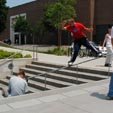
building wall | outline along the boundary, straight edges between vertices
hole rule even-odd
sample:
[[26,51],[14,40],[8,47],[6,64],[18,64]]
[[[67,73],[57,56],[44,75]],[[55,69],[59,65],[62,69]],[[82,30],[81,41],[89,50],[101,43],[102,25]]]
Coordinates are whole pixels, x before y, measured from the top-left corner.
[[[5,30],[4,31],[0,36],[0,40],[2,40],[6,38],[9,38],[10,36],[10,18],[14,16],[17,17],[15,16],[23,14],[25,13],[26,15],[26,17],[30,24],[34,26],[34,24],[35,26],[37,22],[43,17],[43,13],[45,5],[47,5],[47,1],[49,4],[49,2],[53,2],[53,0],[43,0],[43,3],[42,0],[38,0],[33,2],[32,2],[18,6],[14,7],[9,9],[7,20],[7,29]],[[29,41],[31,42],[30,39]]]
[[95,35],[94,39],[97,43],[102,44],[102,43],[104,39],[104,37],[107,31],[108,25],[109,24],[113,25],[113,11],[112,13],[113,5],[113,0],[109,0],[105,1],[101,0],[95,0],[95,16],[94,21]]
[[[38,1],[31,2],[26,4],[11,8],[9,11],[8,15],[7,24],[7,28],[0,36],[0,40],[11,37],[10,36],[10,19],[9,21],[10,16],[13,16],[19,14],[26,13],[26,17],[29,22],[34,26],[43,16],[43,9],[47,2],[54,2],[57,0],[36,0]],[[95,0],[94,15],[94,39],[95,41],[99,41],[103,40],[105,33],[107,29],[107,25],[109,24],[113,24],[113,16],[112,12],[113,0],[107,0],[107,2],[103,0]],[[76,7],[75,5],[77,16],[76,20],[81,22],[85,25],[89,27],[91,26],[90,7],[90,1],[92,0],[78,0]],[[49,42],[52,43],[54,43],[58,40],[55,38],[51,40],[49,38],[47,40],[43,40],[42,43],[48,43],[48,40],[49,39]],[[54,35],[50,35],[49,37],[50,37]],[[66,40],[64,37],[63,40]],[[88,36],[90,37],[89,33]]]
[[75,5],[76,9],[77,16],[76,20],[79,21],[88,26],[90,26],[90,14],[89,16],[90,12],[89,0],[78,0],[76,7]]
[[100,0],[95,0],[95,23],[96,25],[105,24],[110,24],[108,23],[113,24],[113,10],[112,12],[113,6],[113,0],[106,0],[108,1]]

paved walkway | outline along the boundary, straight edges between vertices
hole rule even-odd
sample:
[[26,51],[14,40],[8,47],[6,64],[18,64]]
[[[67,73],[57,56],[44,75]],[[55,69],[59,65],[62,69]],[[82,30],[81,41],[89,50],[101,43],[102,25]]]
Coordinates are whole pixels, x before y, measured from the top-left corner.
[[[44,113],[113,113],[113,101],[107,100],[106,99],[106,95],[108,91],[109,81],[110,78],[108,78],[108,79],[96,82],[88,83],[84,85],[67,87],[68,88],[63,88],[50,91],[46,91],[41,93],[37,93],[26,95],[15,97],[11,97],[4,99],[3,98],[0,102],[0,113]],[[58,64],[67,65],[67,62],[70,58],[67,56],[59,56],[42,54],[38,54],[38,59],[39,61],[53,63]],[[108,71],[108,68],[104,67],[105,58],[99,58],[97,59],[80,65],[78,65],[86,68],[90,68],[104,70]],[[82,62],[93,58],[85,57],[83,58],[77,58],[77,61],[74,63],[77,63]],[[26,53],[25,50],[24,53]],[[111,70],[112,72],[112,67]]]

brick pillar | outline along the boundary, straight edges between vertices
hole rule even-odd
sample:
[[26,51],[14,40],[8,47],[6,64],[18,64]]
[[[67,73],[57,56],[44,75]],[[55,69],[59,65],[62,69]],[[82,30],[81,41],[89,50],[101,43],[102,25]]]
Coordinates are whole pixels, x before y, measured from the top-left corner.
[[[95,0],[90,0],[90,27],[93,28],[94,24],[94,19],[95,7]],[[90,39],[92,42],[93,38],[93,32],[91,32],[90,35]]]

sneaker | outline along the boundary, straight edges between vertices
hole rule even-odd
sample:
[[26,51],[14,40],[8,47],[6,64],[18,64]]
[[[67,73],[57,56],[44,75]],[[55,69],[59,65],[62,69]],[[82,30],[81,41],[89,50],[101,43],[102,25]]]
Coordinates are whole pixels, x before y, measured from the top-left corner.
[[96,57],[102,57],[102,53],[100,52],[96,54]]
[[113,97],[108,97],[107,95],[106,100],[113,100]]
[[68,66],[72,66],[73,64],[73,62],[69,61],[68,64]]

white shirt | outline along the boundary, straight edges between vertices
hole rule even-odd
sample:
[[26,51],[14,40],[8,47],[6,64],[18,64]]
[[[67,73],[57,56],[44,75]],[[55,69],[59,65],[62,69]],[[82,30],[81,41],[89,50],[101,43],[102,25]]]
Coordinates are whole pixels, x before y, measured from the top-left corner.
[[112,25],[111,32],[111,38],[113,38],[113,27]]
[[112,47],[111,36],[110,34],[106,34],[105,37],[106,47]]
[[20,78],[22,77],[17,76],[13,76],[13,78],[12,76],[9,82],[9,95],[13,96],[25,94],[28,90],[28,85],[25,79]]

